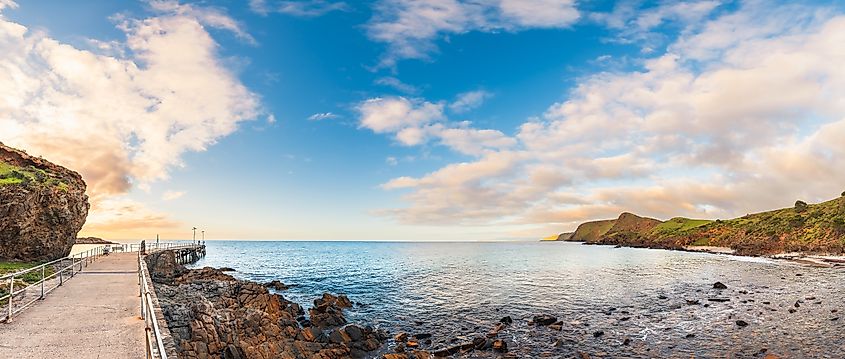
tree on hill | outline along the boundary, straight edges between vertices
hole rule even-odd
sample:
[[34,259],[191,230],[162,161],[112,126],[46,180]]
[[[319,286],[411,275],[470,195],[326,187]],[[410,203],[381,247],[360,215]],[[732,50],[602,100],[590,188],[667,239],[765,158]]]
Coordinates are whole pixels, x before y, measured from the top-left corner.
[[808,205],[806,202],[799,200],[795,202],[795,204],[794,209],[795,207],[796,212],[803,212],[808,209]]

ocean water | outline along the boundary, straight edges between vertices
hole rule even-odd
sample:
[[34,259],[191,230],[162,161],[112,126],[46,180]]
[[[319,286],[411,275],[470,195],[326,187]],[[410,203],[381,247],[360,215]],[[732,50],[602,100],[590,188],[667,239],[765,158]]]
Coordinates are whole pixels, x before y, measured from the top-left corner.
[[[755,358],[771,353],[790,358],[845,358],[845,270],[802,266],[784,262],[755,258],[658,250],[588,246],[572,243],[431,243],[208,241],[208,255],[193,266],[232,267],[239,278],[265,282],[276,279],[294,287],[279,294],[308,308],[324,292],[346,294],[357,305],[346,313],[351,322],[375,325],[391,332],[432,333],[431,349],[466,341],[488,332],[503,316],[511,316],[515,323],[498,336],[507,340],[510,351],[523,358],[570,358],[582,351],[596,357],[629,358],[671,357],[684,358]],[[531,325],[527,321],[536,314],[552,314],[564,323],[561,332]],[[490,352],[473,352],[461,355],[470,358],[496,357]],[[728,285],[726,290],[712,289],[716,280]],[[739,319],[749,324],[743,328],[736,323]],[[712,298],[730,299],[716,303]]]

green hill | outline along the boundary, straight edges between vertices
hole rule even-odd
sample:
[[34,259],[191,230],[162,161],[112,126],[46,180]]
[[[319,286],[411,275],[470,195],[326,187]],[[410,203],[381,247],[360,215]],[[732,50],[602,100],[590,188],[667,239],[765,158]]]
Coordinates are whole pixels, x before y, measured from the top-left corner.
[[822,203],[809,204],[799,201],[793,207],[758,213],[728,220],[708,220],[677,217],[664,222],[623,212],[618,219],[582,223],[569,240],[598,244],[613,244],[642,247],[680,249],[690,246],[715,246],[733,248],[737,254],[752,255],[766,255],[788,252],[820,253],[839,254],[845,253],[845,196]]

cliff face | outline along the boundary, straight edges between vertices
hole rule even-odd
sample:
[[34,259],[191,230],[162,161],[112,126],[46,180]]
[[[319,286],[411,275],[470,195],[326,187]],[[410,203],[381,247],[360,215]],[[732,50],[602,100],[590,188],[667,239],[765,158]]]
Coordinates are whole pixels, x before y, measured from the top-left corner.
[[23,152],[6,146],[0,143],[0,259],[7,260],[38,261],[50,260],[68,255],[75,241],[76,236],[85,222],[89,207],[88,198],[85,193],[86,185],[79,174],[40,158],[33,157]]

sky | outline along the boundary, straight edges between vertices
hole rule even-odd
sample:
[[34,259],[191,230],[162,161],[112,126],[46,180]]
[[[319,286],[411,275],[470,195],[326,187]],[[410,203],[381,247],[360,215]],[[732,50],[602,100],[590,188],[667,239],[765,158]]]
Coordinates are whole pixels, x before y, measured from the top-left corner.
[[835,198],[845,189],[845,7],[838,1],[710,0],[676,1],[523,0],[235,1],[0,1],[0,141],[81,172],[88,185],[91,209],[82,234],[112,239],[190,238],[192,226],[205,231],[208,239],[345,240],[530,240],[572,230],[583,221],[617,217],[623,210],[664,220],[678,216],[715,219],[789,206],[798,199],[814,202]]

